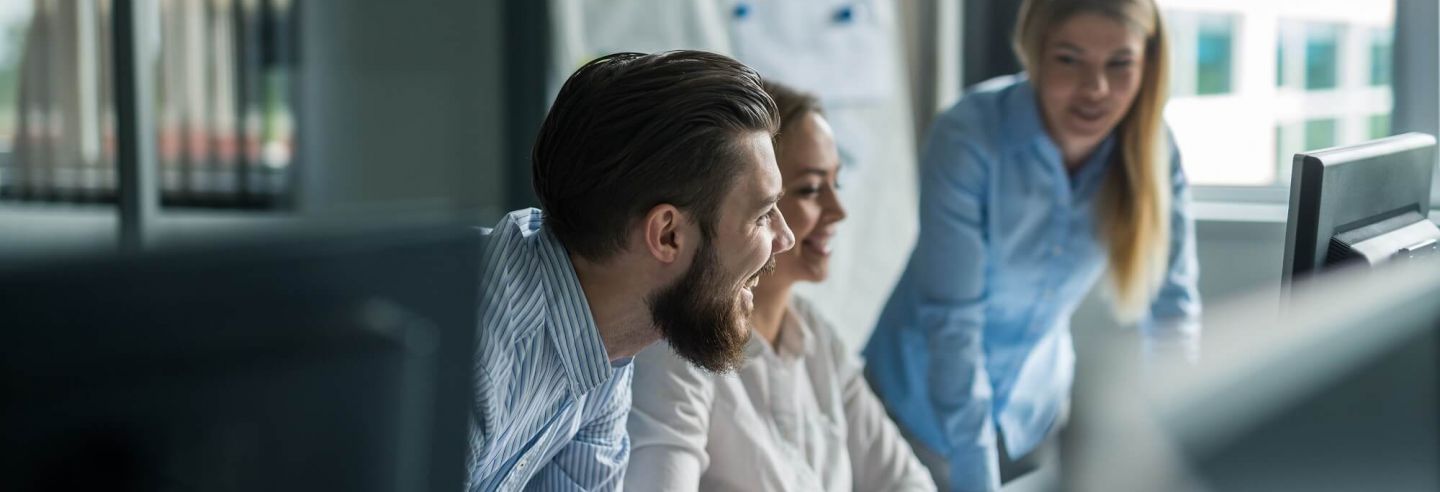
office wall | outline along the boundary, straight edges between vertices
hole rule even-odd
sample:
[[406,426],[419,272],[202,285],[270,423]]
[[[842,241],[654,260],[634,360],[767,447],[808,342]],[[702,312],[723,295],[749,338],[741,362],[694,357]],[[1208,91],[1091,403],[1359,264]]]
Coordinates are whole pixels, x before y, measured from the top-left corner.
[[502,15],[500,2],[475,2],[471,0],[433,0],[421,5],[404,2],[358,2],[332,0],[303,3],[302,21],[300,109],[302,174],[301,210],[307,214],[355,214],[382,207],[426,210],[462,216],[498,207],[502,189],[498,169],[503,88],[501,84]]

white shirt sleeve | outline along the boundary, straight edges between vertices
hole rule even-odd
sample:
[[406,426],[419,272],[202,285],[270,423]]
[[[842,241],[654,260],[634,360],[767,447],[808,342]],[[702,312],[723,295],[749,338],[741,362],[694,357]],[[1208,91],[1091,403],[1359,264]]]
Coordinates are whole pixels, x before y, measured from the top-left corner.
[[638,354],[634,361],[633,404],[627,425],[632,447],[625,482],[625,490],[642,491],[697,490],[702,475],[710,462],[706,451],[714,392],[714,383],[711,376],[692,366],[677,355],[665,343],[657,343]]
[[918,491],[935,491],[936,487],[930,474],[919,460],[863,377],[859,358],[848,350],[834,333],[832,325],[817,315],[809,305],[800,305],[798,311],[808,318],[807,322],[826,344],[820,349],[828,351],[834,365],[835,376],[842,394],[845,418],[848,429],[846,443],[852,469],[853,490]]

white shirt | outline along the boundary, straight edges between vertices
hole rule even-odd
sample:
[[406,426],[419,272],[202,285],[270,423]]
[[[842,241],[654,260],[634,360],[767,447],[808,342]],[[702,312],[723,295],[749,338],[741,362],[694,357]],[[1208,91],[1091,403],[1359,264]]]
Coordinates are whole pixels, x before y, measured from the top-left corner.
[[634,360],[633,407],[628,423],[632,449],[624,487],[633,491],[707,490],[724,491],[859,491],[936,490],[930,477],[863,378],[858,358],[843,347],[831,328],[805,301],[793,296],[774,349],[756,333],[746,346],[746,362],[733,374],[715,376],[680,359],[666,344],[657,344],[641,352]]

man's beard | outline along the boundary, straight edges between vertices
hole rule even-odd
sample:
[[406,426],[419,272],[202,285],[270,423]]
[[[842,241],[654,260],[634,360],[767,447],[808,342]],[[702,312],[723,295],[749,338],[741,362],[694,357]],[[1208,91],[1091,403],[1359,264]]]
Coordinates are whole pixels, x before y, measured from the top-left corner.
[[[691,363],[714,373],[724,373],[738,368],[744,357],[744,348],[749,339],[748,314],[743,308],[739,291],[728,291],[736,284],[722,280],[716,251],[707,240],[697,253],[694,263],[682,278],[651,296],[648,300],[653,321],[663,337],[677,354]],[[774,267],[773,256],[761,273],[772,271]]]

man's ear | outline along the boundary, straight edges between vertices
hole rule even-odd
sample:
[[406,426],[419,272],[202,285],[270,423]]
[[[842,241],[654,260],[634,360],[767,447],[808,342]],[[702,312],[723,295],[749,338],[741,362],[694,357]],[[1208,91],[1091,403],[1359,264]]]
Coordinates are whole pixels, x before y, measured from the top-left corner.
[[643,243],[648,253],[657,260],[666,264],[671,264],[679,260],[690,239],[687,229],[689,223],[688,216],[671,204],[661,204],[655,206],[644,216],[641,226],[641,231],[643,235]]

